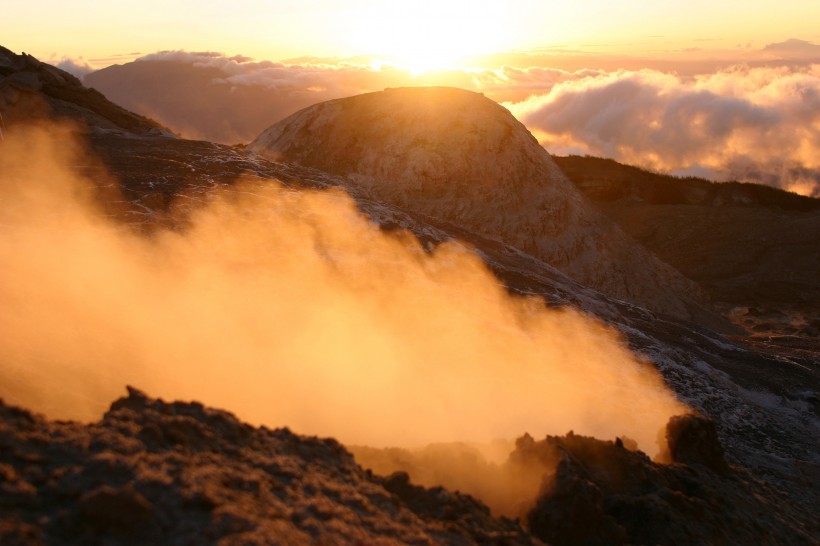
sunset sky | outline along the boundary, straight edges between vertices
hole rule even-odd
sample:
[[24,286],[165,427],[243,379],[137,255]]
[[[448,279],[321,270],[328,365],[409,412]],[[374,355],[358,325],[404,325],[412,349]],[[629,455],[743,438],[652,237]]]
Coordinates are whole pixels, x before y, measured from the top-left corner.
[[654,56],[682,50],[734,50],[760,47],[792,38],[820,42],[820,3],[816,0],[760,0],[750,4],[744,0],[691,0],[684,2],[667,0],[575,1],[512,0],[508,1],[464,0],[407,1],[345,0],[306,1],[302,0],[238,0],[232,1],[196,0],[86,1],[75,3],[51,0],[6,3],[0,25],[3,45],[17,51],[25,51],[43,59],[55,56],[81,57],[97,67],[159,50],[217,51],[276,61],[300,56],[345,57],[360,55],[389,55],[420,68],[453,62],[466,55],[498,52],[539,50],[543,48],[608,53],[627,53]]

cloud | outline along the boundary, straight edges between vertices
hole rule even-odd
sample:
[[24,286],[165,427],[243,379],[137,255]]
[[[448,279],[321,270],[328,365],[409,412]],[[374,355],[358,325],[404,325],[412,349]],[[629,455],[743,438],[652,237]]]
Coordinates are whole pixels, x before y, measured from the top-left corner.
[[540,67],[518,68],[506,66],[491,70],[444,70],[421,74],[414,74],[382,60],[367,58],[345,60],[301,58],[297,63],[257,61],[241,56],[229,56],[216,52],[163,51],[144,56],[134,62],[101,70],[84,80],[122,106],[153,118],[184,136],[226,143],[249,142],[270,125],[302,108],[327,100],[402,86],[444,85],[480,91],[497,101],[520,101],[534,94],[547,92],[554,84],[604,73],[591,70],[570,71]]
[[650,70],[604,73],[557,83],[548,92],[506,105],[541,141],[550,152],[558,154],[576,153],[603,156],[652,169],[674,173],[699,172],[720,180],[738,179],[774,185],[812,195],[820,195],[820,64],[806,67],[752,68],[742,66],[690,78]]
[[32,131],[20,127],[1,144],[0,172],[0,397],[61,418],[96,419],[128,383],[170,399],[195,399],[232,410],[245,420],[375,446],[412,446],[436,441],[477,440],[574,431],[604,438],[627,434],[653,453],[656,435],[671,415],[687,411],[666,386],[654,366],[632,354],[620,337],[606,326],[573,310],[550,310],[541,299],[510,297],[476,255],[457,243],[446,243],[429,255],[413,236],[386,234],[360,214],[351,198],[339,191],[319,192],[287,190],[273,181],[244,181],[232,190],[215,191],[187,219],[184,229],[158,229],[149,237],[130,232],[98,212],[94,197],[95,182],[84,178],[71,166],[88,163],[65,131],[53,127]]
[[46,62],[79,78],[81,78],[92,72],[96,69],[82,57],[74,58],[68,56],[64,56],[57,60],[55,56],[50,59]]

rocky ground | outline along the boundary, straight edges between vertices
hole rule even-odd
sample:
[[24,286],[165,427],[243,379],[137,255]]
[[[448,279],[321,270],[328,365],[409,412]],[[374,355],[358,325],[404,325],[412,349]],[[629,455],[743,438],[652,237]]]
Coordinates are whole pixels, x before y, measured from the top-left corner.
[[400,484],[401,479],[381,478],[361,469],[347,451],[334,440],[298,436],[285,429],[254,428],[238,421],[232,414],[195,403],[164,403],[130,388],[128,397],[116,400],[101,421],[89,425],[49,421],[18,408],[0,405],[0,473],[2,480],[0,487],[0,543],[5,545],[134,544],[489,544],[529,545],[538,543],[518,523],[492,517],[485,506],[469,497],[437,488],[427,490]]
[[675,418],[667,428],[671,465],[652,463],[643,453],[630,451],[620,439],[608,442],[571,434],[538,441],[524,435],[502,467],[493,470],[533,482],[536,498],[519,500],[517,521],[492,515],[486,505],[470,496],[439,487],[425,488],[414,484],[404,472],[381,477],[361,468],[345,448],[334,440],[299,436],[285,429],[254,428],[237,420],[232,414],[193,402],[163,402],[130,387],[128,396],[115,401],[100,421],[89,424],[58,422],[0,403],[0,507],[0,543],[5,545],[138,544],[484,544],[488,545],[585,544],[812,544],[809,532],[785,505],[759,495],[763,485],[727,465],[712,422],[698,417]]

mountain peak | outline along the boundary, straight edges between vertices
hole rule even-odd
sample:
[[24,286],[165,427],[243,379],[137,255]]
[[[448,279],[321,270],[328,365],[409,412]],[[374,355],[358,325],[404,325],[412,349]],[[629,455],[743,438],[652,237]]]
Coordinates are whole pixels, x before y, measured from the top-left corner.
[[251,149],[276,160],[293,162],[347,177],[350,184],[396,206],[468,228],[476,233],[514,246],[553,265],[577,281],[615,297],[670,315],[687,317],[698,304],[699,288],[671,267],[652,256],[596,210],[579,192],[528,130],[507,109],[478,93],[447,87],[395,88],[321,103],[305,109],[273,125],[250,144]]

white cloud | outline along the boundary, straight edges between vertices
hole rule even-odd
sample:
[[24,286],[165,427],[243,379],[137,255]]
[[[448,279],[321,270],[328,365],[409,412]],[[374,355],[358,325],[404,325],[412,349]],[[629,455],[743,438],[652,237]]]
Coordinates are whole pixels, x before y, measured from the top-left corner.
[[662,171],[711,173],[717,179],[735,178],[764,183],[815,195],[820,194],[820,64],[797,68],[759,68],[737,67],[711,74],[689,78],[648,70],[595,74],[558,83],[547,92],[507,105],[539,138],[551,153],[585,153],[602,156]]
[[74,58],[67,56],[62,56],[58,61],[55,56],[46,61],[50,64],[75,76],[80,78],[92,72],[96,69],[91,65],[82,57]]

